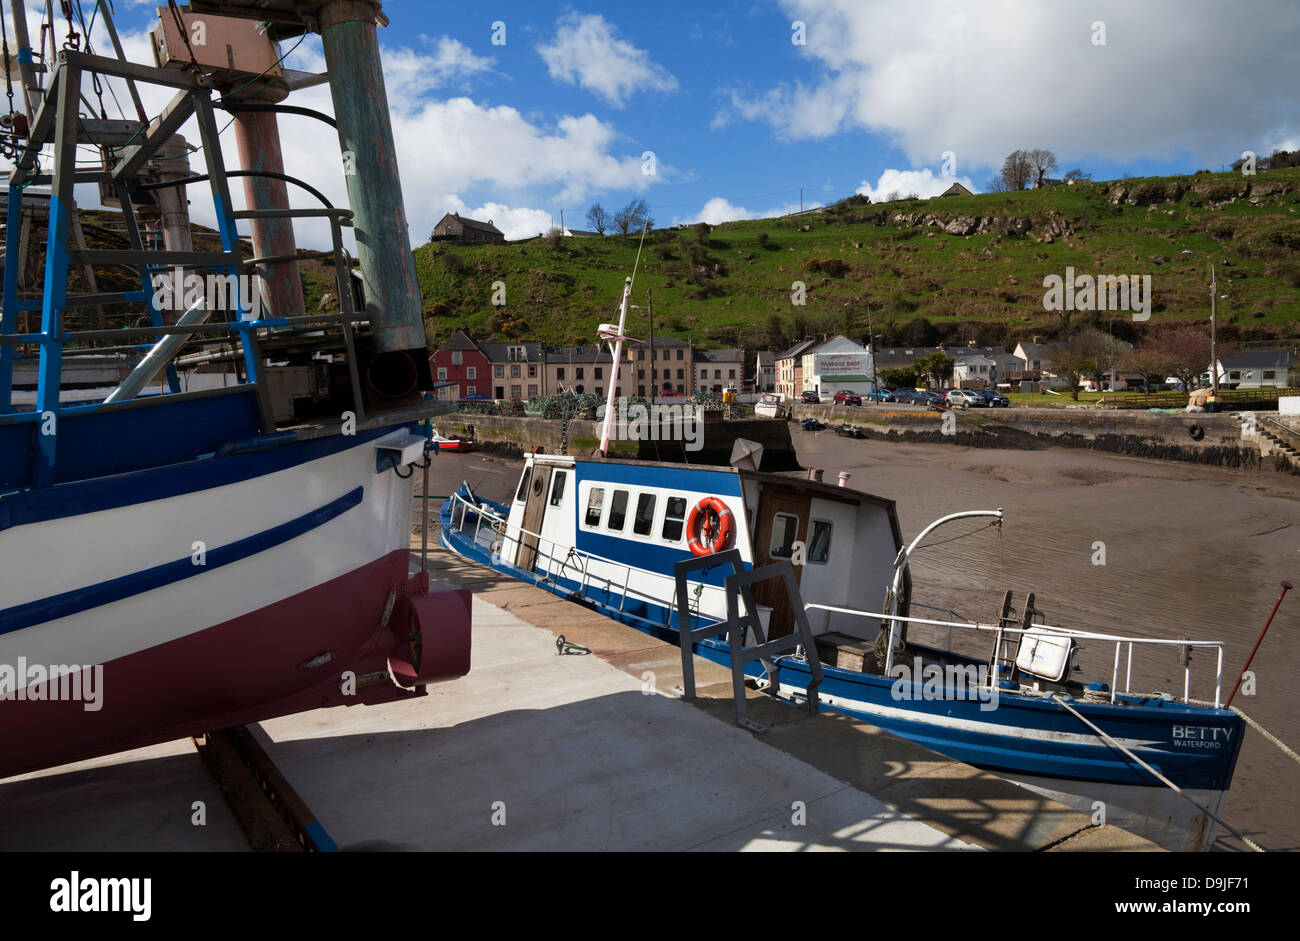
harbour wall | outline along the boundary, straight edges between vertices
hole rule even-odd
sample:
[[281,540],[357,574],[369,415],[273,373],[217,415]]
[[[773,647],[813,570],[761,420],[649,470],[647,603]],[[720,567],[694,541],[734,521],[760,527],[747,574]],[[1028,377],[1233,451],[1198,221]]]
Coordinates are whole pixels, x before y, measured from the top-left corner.
[[[660,435],[668,440],[628,440],[633,436],[619,428],[611,444],[610,453],[618,457],[669,462],[729,465],[735,441],[739,437],[764,445],[760,469],[768,472],[799,469],[788,422],[765,419],[743,419],[728,421],[707,416],[703,428],[697,435],[692,427],[689,437],[680,433]],[[590,456],[598,452],[602,422],[587,420],[569,420],[566,430],[560,420],[525,417],[489,416],[457,413],[438,423],[439,430],[448,437],[471,436],[480,451],[517,457],[538,447],[548,453],[565,453],[576,456]]]

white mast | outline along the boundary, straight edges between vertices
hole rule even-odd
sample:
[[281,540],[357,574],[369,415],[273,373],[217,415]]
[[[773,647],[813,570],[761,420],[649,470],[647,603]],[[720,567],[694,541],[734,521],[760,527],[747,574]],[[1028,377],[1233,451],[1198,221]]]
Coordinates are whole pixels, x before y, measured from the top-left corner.
[[612,342],[613,366],[607,398],[600,450],[601,456],[608,456],[608,445],[614,413],[614,406],[620,363],[621,352],[632,285],[632,277],[625,279],[625,287],[620,309],[620,317],[617,329],[611,337],[608,329],[609,325],[602,325],[600,332],[602,338]]

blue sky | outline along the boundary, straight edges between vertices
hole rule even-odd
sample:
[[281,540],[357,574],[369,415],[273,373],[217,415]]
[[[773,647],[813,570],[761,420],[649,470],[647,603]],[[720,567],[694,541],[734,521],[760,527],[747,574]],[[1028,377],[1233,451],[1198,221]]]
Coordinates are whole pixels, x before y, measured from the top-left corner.
[[[933,196],[955,179],[982,191],[1008,151],[1042,146],[1057,153],[1061,173],[1077,166],[1097,179],[1218,169],[1246,151],[1300,146],[1300,117],[1294,92],[1295,49],[1300,48],[1300,2],[1259,0],[1225,9],[1201,0],[908,0],[767,0],[578,4],[494,0],[485,4],[386,0],[389,25],[379,32],[414,245],[420,244],[445,210],[492,219],[513,238],[538,233],[561,215],[570,227],[587,228],[582,216],[594,201],[613,209],[638,196],[647,199],[657,224],[776,214],[810,206],[862,192],[878,198],[893,190]],[[300,118],[281,118],[288,168],[341,200],[345,191],[326,128]],[[118,20],[132,58],[143,59],[156,1],[117,0]],[[319,41],[312,36],[287,59],[291,67],[322,70]],[[326,90],[312,88],[290,101],[331,111]],[[493,44],[495,22],[504,23],[504,44]],[[225,140],[227,160],[237,166],[232,140]]]

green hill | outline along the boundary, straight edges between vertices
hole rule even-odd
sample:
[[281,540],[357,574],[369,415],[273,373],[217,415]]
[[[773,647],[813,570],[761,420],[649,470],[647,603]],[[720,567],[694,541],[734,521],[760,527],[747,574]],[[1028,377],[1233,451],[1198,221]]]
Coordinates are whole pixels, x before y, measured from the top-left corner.
[[[1034,334],[1049,336],[1083,323],[1109,324],[1111,314],[1078,312],[1068,320],[1043,308],[1043,277],[1073,267],[1077,274],[1151,274],[1153,300],[1150,321],[1134,324],[1124,312],[1115,316],[1115,332],[1134,338],[1165,324],[1209,319],[1208,276],[1205,257],[1180,255],[1182,248],[1208,253],[1218,268],[1220,337],[1242,341],[1297,341],[1300,329],[1300,167],[1243,176],[1231,172],[1078,184],[1037,190],[871,204],[859,196],[802,216],[728,223],[701,234],[698,227],[653,231],[646,236],[632,302],[644,306],[652,293],[657,331],[708,345],[770,346],[778,327],[783,341],[821,331],[866,335],[868,317],[887,343],[964,342],[1002,344]],[[637,258],[638,238],[611,237],[475,246],[433,243],[414,249],[431,345],[463,325],[481,339],[537,339],[552,343],[593,343],[597,323],[616,320],[622,285]],[[640,338],[648,332],[644,310],[629,316],[629,333]],[[806,304],[790,302],[794,281],[806,284]],[[505,284],[506,306],[492,305],[495,281]]]

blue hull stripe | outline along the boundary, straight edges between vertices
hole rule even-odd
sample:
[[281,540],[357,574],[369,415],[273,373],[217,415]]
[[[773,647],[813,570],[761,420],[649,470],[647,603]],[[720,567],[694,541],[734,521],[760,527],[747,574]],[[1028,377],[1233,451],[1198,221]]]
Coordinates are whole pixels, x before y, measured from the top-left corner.
[[236,483],[293,467],[352,448],[378,438],[404,425],[361,431],[352,436],[335,435],[301,442],[281,441],[265,449],[210,457],[176,464],[61,485],[43,490],[23,491],[0,495],[0,531],[10,527],[48,521],[178,496]]
[[205,564],[197,565],[188,557],[84,588],[77,589],[0,611],[0,635],[66,617],[154,590],[236,562],[278,546],[325,524],[360,504],[364,488],[359,487],[316,510],[283,524],[206,552]]

